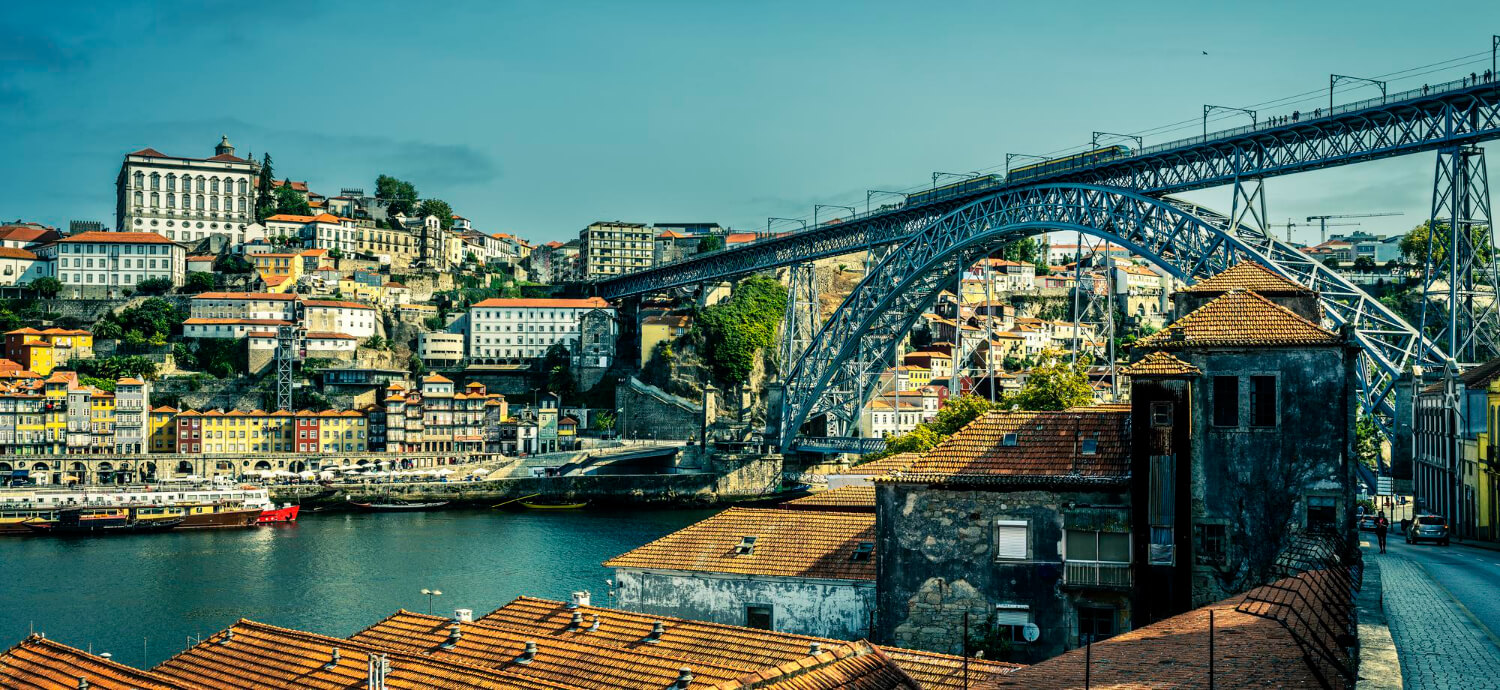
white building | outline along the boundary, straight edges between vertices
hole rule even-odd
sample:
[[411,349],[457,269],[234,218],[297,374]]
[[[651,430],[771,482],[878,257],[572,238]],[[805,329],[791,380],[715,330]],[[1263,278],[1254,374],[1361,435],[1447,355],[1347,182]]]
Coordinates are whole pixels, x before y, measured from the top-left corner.
[[223,318],[266,319],[290,322],[296,318],[296,306],[297,296],[293,294],[237,292],[205,292],[194,296],[190,303],[190,316],[200,318]]
[[49,263],[40,260],[34,252],[28,250],[9,247],[0,247],[0,285],[10,286],[27,284],[38,278],[45,277],[49,274]]
[[338,301],[308,300],[302,302],[304,327],[311,332],[328,332],[346,334],[362,340],[377,334],[377,312],[373,306],[357,302]]
[[440,367],[456,365],[464,359],[465,353],[465,339],[463,334],[449,333],[420,333],[419,338],[419,344],[418,351],[419,357],[428,367]]
[[115,390],[116,402],[114,436],[114,451],[121,454],[138,453],[145,453],[149,451],[148,439],[150,434],[149,416],[150,412],[150,384],[135,378],[122,378],[117,381]]
[[266,234],[271,237],[297,237],[303,239],[303,247],[330,250],[338,250],[346,254],[351,254],[358,250],[356,234],[357,230],[354,220],[325,213],[312,216],[278,214],[265,218]]
[[615,309],[602,298],[592,297],[587,299],[532,298],[493,298],[474,304],[469,311],[468,356],[484,363],[516,363],[544,356],[552,344],[562,344],[575,356],[584,350],[581,340],[581,326],[586,314],[603,311],[610,323],[614,323]]
[[255,181],[259,165],[234,155],[234,148],[224,136],[216,148],[214,156],[204,159],[169,156],[149,147],[126,155],[117,178],[117,209],[118,229],[126,231],[159,233],[174,241],[196,241],[214,234],[224,235],[234,244],[244,243],[255,222]]
[[243,339],[248,337],[254,332],[274,333],[279,326],[293,325],[291,321],[271,319],[225,318],[193,317],[183,321],[183,336],[187,338]]
[[154,232],[102,232],[90,231],[64,238],[56,244],[55,273],[64,288],[63,295],[73,298],[122,296],[139,282],[150,279],[168,279],[174,287],[184,283],[186,258],[184,247]]

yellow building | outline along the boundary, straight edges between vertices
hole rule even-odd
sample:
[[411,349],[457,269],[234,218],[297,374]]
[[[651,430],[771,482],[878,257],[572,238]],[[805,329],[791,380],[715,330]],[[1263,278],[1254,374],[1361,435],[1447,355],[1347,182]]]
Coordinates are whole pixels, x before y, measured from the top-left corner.
[[640,366],[644,368],[653,355],[658,344],[664,342],[671,343],[686,333],[691,326],[691,317],[686,315],[660,315],[648,317],[642,321],[640,329],[641,333]]
[[1470,484],[1476,498],[1475,517],[1478,539],[1500,542],[1500,451],[1491,444],[1500,443],[1500,378],[1488,384],[1487,393],[1485,431],[1478,434],[1478,459],[1476,477],[1471,479],[1466,476],[1465,482]]
[[88,359],[93,357],[93,342],[91,333],[83,330],[54,328],[40,330],[33,328],[22,328],[5,333],[5,357],[19,364],[25,369],[45,376],[58,366],[74,359]]
[[318,413],[318,428],[321,436],[320,448],[321,452],[365,452],[368,446],[366,418],[363,414],[350,410],[340,412],[329,410]]
[[175,419],[179,411],[175,407],[167,406],[160,406],[150,411],[148,421],[148,445],[150,453],[175,453],[177,449],[177,439]]
[[283,293],[298,281],[303,274],[304,259],[299,253],[270,253],[251,256],[259,277],[266,283],[268,292]]

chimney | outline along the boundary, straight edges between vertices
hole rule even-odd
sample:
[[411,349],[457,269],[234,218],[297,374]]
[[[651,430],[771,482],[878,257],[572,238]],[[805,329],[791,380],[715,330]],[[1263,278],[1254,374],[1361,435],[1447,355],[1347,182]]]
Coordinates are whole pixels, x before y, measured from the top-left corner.
[[572,614],[571,620],[570,629],[577,630],[583,628],[583,612],[575,610]]
[[526,641],[524,651],[513,662],[523,665],[531,663],[535,656],[537,651],[537,646],[535,641]]
[[232,629],[228,629],[223,636],[216,642],[220,645],[226,645],[233,640],[234,634]]
[[80,676],[78,679],[78,683],[77,686],[78,690],[89,690],[90,685],[85,677]]
[[458,622],[465,622],[463,623],[473,622],[473,613],[472,609],[464,608],[454,610],[454,620]]
[[679,669],[679,675],[672,686],[673,690],[685,690],[689,688],[694,679],[694,677],[689,667],[684,666]]
[[600,618],[598,614],[592,614],[592,623],[589,629],[591,633],[598,630],[600,625]]
[[655,644],[659,643],[661,638],[665,631],[664,623],[660,621],[656,621],[653,625],[652,629],[649,634],[645,637],[644,641],[649,644]]
[[590,606],[591,596],[589,591],[576,591],[572,593],[570,600],[568,604],[568,608],[573,609],[583,606]]
[[330,670],[338,666],[341,660],[341,654],[339,648],[333,648],[330,659],[323,667],[324,670]]
[[461,627],[459,622],[455,621],[450,626],[448,638],[439,646],[444,649],[451,649],[457,645],[461,638]]
[[382,653],[378,658],[372,655],[367,657],[367,690],[387,690],[386,679],[391,670],[391,665],[386,655]]
[[811,641],[808,654],[815,656],[821,653],[821,646],[820,642],[816,641]]

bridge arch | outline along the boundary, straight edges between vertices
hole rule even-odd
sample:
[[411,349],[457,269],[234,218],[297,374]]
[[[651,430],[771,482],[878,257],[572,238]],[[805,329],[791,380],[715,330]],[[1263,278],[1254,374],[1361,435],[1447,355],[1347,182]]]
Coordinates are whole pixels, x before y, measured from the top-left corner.
[[781,430],[782,448],[791,449],[805,421],[824,413],[847,437],[869,392],[866,382],[878,371],[862,370],[861,366],[884,368],[904,336],[956,273],[1004,243],[1048,231],[1078,231],[1125,247],[1187,283],[1211,276],[1242,260],[1251,259],[1297,282],[1320,291],[1328,319],[1336,326],[1351,325],[1363,350],[1361,403],[1388,427],[1395,379],[1415,359],[1442,361],[1444,355],[1381,304],[1328,268],[1253,228],[1237,227],[1222,215],[1175,199],[1150,197],[1125,189],[1079,184],[1044,184],[998,192],[953,210],[920,229],[868,273],[823,326],[787,376]]

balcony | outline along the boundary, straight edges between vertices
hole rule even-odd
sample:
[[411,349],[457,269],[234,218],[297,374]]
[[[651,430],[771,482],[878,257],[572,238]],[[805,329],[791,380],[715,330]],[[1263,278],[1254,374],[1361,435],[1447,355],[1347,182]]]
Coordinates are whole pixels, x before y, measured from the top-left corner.
[[1063,582],[1064,586],[1114,589],[1129,589],[1132,584],[1130,563],[1081,561],[1067,561],[1064,565],[1064,577]]

